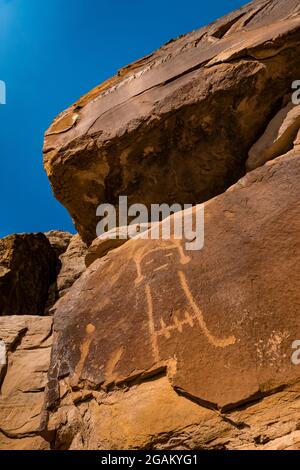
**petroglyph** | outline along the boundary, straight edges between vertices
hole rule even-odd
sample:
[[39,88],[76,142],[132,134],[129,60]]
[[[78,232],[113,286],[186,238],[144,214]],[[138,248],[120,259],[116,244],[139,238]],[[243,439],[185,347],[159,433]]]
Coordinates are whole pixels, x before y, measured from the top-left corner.
[[182,333],[183,329],[183,326],[187,325],[191,327],[194,327],[194,321],[195,317],[192,317],[189,312],[185,311],[183,320],[179,320],[177,316],[177,313],[174,314],[173,324],[171,324],[167,326],[163,319],[164,318],[160,318],[160,322],[161,328],[157,331],[157,335],[159,336],[163,336],[167,339],[171,339],[171,332],[176,330],[177,331],[181,333]]
[[181,285],[190,304],[195,314],[194,318],[198,320],[199,325],[208,340],[213,346],[223,348],[235,344],[236,340],[235,336],[231,336],[225,339],[219,339],[212,335],[208,329],[202,313],[194,299],[187,282],[185,274],[181,271],[178,271],[178,273]]
[[[140,285],[143,281],[145,277],[142,273],[142,263],[145,257],[156,252],[161,251],[173,249],[178,251],[180,262],[183,265],[188,264],[191,260],[191,258],[185,254],[180,240],[171,239],[165,242],[161,242],[160,246],[156,247],[151,250],[147,250],[147,245],[138,250],[134,255],[134,259],[136,266],[137,273],[137,277],[135,281],[136,286]],[[154,260],[151,260],[144,264],[150,265]],[[168,253],[165,257],[171,257],[173,253]]]
[[[156,362],[160,362],[159,341],[159,337],[163,337],[169,340],[174,332],[183,333],[183,328],[187,326],[193,329],[197,323],[210,344],[217,348],[224,348],[235,344],[237,339],[233,336],[225,338],[219,338],[213,335],[209,330],[207,326],[202,312],[194,298],[191,291],[185,273],[181,270],[177,270],[179,285],[182,290],[192,312],[185,310],[183,318],[180,320],[180,311],[173,313],[171,324],[167,324],[161,315],[159,319],[155,318],[152,290],[149,280],[144,287],[147,301],[148,321],[151,344],[153,357]],[[142,264],[146,256],[158,251],[169,250],[177,250],[179,257],[179,263],[183,266],[190,262],[190,258],[185,254],[180,241],[176,240],[172,240],[167,244],[162,245],[150,251],[146,251],[145,247],[141,250],[136,252],[134,258],[137,271],[137,277],[135,281],[136,288],[146,279],[146,275],[143,273]],[[166,263],[156,268],[152,269],[153,259],[143,264],[152,270],[147,275],[147,279],[151,278],[151,274],[159,272],[168,268],[170,263]],[[170,259],[174,253],[168,253],[165,257]]]
[[159,362],[160,358],[158,345],[157,338],[157,334],[155,330],[155,327],[153,313],[153,302],[152,298],[151,289],[149,285],[146,285],[145,290],[147,300],[148,312],[149,326],[149,330],[151,341],[153,356],[156,362]]
[[116,350],[112,355],[106,366],[105,371],[105,378],[106,382],[109,382],[117,380],[118,376],[118,375],[115,371],[115,369],[121,358],[124,352],[124,346],[122,346]]

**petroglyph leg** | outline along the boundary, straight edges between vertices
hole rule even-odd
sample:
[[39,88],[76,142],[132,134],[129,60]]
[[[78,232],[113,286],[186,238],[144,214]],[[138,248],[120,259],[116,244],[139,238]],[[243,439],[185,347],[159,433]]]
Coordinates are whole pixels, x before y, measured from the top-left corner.
[[202,313],[194,299],[192,294],[189,288],[185,275],[182,271],[178,271],[178,273],[181,285],[193,311],[198,321],[199,325],[209,342],[211,344],[216,347],[223,348],[235,344],[236,338],[233,336],[223,339],[218,338],[212,335],[208,329]]
[[152,346],[153,356],[156,362],[159,362],[160,359],[157,339],[157,335],[155,329],[153,313],[153,302],[152,298],[151,289],[149,285],[146,285],[145,290],[147,301],[147,302],[149,329],[151,341]]

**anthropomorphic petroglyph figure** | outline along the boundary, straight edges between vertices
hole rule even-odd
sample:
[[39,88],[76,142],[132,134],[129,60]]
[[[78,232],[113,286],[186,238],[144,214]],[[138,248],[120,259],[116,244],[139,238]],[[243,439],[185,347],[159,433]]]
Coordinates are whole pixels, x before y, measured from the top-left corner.
[[[191,291],[185,271],[191,260],[187,252],[183,250],[182,241],[174,240],[159,240],[159,246],[149,251],[143,247],[135,253],[135,260],[137,272],[137,277],[135,281],[136,288],[144,289],[146,302],[149,328],[153,356],[156,361],[160,361],[160,339],[169,340],[182,333],[188,328],[199,327],[209,343],[217,348],[223,348],[235,344],[236,339],[232,336],[225,338],[218,338],[210,332],[206,324],[204,316]],[[172,279],[168,284],[168,290],[164,289],[160,286],[165,286],[169,274]]]

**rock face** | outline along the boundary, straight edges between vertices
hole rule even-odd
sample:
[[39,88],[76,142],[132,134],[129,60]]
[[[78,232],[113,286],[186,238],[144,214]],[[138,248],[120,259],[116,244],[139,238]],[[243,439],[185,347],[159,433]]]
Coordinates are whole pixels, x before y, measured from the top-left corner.
[[45,234],[49,241],[58,259],[65,251],[66,251],[68,247],[73,236],[71,233],[63,231],[55,230],[53,230],[46,233]]
[[0,315],[48,315],[56,301],[65,294],[86,268],[84,260],[87,249],[80,236],[61,231],[51,231],[44,234],[33,234],[13,235],[0,240]]
[[85,258],[85,264],[88,268],[94,261],[103,257],[108,253],[113,250],[126,243],[129,239],[133,238],[133,234],[135,234],[138,232],[142,232],[149,228],[149,224],[134,224],[133,226],[117,227],[107,232],[95,239],[88,249]]
[[48,292],[50,285],[54,282],[56,274],[56,257],[48,240],[44,234],[31,234],[13,235],[0,239],[0,315],[43,315],[48,296]]
[[265,132],[249,151],[249,156],[246,165],[248,170],[254,169],[262,165],[266,162],[283,154],[294,148],[297,144],[297,136],[300,129],[300,106],[294,106],[291,102],[288,105],[279,111],[269,124]]
[[43,411],[44,397],[44,390],[47,380],[47,373],[49,366],[52,337],[52,318],[48,317],[20,316],[0,317],[0,342],[5,344],[5,354],[0,355],[0,368],[2,362],[2,375],[0,381],[0,450],[39,450],[49,449],[49,443],[40,436],[40,423]]
[[61,257],[67,249],[73,236],[71,233],[57,230],[53,230],[46,233],[45,234],[49,241],[56,258],[56,274],[54,282],[50,285],[48,293],[47,303],[46,304],[44,313],[47,315],[50,313],[53,306],[59,297],[59,292],[57,286],[57,277],[62,267]]
[[56,306],[54,326],[55,331],[47,395],[47,406],[50,413],[48,431],[59,430],[52,445],[57,448],[253,448],[257,447],[286,448],[300,447],[298,424],[300,417],[300,368],[292,360],[294,341],[300,339],[300,324],[298,307],[300,303],[300,205],[300,152],[293,151],[248,174],[228,191],[205,204],[205,245],[201,251],[186,251],[184,241],[134,239],[91,265]]
[[[90,449],[141,449],[224,450],[228,449],[239,450],[300,450],[300,432],[297,426],[300,416],[300,395],[299,384],[230,413],[218,413],[195,403],[176,393],[167,379],[162,377],[130,387],[114,391],[107,395],[96,391],[89,394],[79,393],[66,396],[60,409],[50,420],[49,427],[56,431],[56,448],[73,450]],[[67,390],[66,384],[62,384],[63,390]]]
[[[44,163],[56,197],[68,208],[79,232],[78,236],[54,230],[46,234],[14,235],[0,240],[0,449],[300,449],[300,348],[294,347],[300,340],[300,133],[299,106],[291,104],[292,82],[300,78],[300,0],[258,0],[212,24],[171,42],[149,56],[121,70],[118,75],[84,96],[55,120],[45,136]],[[119,195],[128,195],[128,203],[195,203],[194,208],[174,215],[160,224],[162,230],[192,212],[198,237],[203,227],[198,225],[205,200],[204,248],[188,251],[186,241],[172,237],[151,238],[157,224],[128,241],[128,226],[117,227],[96,240],[96,207],[102,202],[116,204]],[[55,315],[41,318],[45,311]]]
[[58,117],[46,133],[44,149],[44,164],[55,195],[69,211],[83,240],[89,244],[96,236],[96,207],[103,202],[116,203],[119,195],[127,195],[130,203],[198,203],[209,199],[222,192],[244,174],[249,149],[259,138],[270,121],[283,106],[300,69],[300,6],[298,0],[258,0],[206,27],[168,43],[156,52],[119,71],[118,75],[90,92]]
[[68,290],[78,278],[79,278],[86,268],[85,263],[85,256],[87,252],[87,247],[81,239],[78,234],[72,237],[67,249],[64,254],[60,257],[61,267],[58,275],[56,284],[58,293],[58,298],[62,297]]
[[56,276],[54,281],[49,288],[47,304],[46,303],[45,314],[52,314],[52,308],[57,300],[65,294],[72,285],[80,276],[85,269],[84,257],[86,253],[87,247],[82,241],[79,235],[73,235],[67,232],[59,231],[50,231],[44,235],[46,235],[51,245],[56,257]]

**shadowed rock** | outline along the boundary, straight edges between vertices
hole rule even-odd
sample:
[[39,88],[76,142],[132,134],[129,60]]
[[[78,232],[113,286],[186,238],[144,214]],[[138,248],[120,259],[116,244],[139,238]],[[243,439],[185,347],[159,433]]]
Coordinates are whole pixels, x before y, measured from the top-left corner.
[[48,240],[44,234],[40,233],[38,234],[19,234],[13,235],[0,239],[0,315],[43,315],[48,297],[49,286],[55,281],[57,259],[53,250]]
[[247,169],[251,170],[263,165],[265,163],[270,160],[286,153],[294,148],[297,144],[297,140],[295,140],[300,129],[300,106],[295,106],[290,102],[288,105],[278,112],[276,116],[270,122],[265,132],[257,142],[253,146],[250,150],[248,159],[246,163]]

